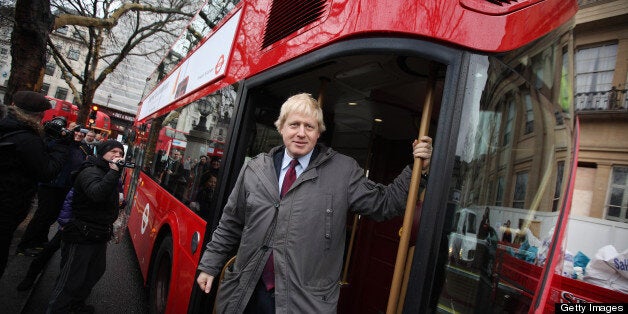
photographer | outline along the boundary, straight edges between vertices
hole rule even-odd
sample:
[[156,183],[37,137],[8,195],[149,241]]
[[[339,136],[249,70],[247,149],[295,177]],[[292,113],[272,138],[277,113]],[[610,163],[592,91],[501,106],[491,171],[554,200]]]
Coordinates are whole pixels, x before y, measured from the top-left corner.
[[122,198],[119,182],[124,162],[124,148],[122,144],[114,140],[108,140],[96,145],[97,156],[88,156],[86,160],[81,167],[73,185],[72,218],[61,230],[61,269],[51,296],[47,313],[88,312],[94,312],[93,307],[84,303],[94,286],[104,274],[106,267],[106,256],[107,244],[112,235],[112,224],[117,219]]
[[6,266],[9,250],[14,231],[27,215],[39,181],[48,181],[58,174],[67,157],[67,142],[63,141],[48,147],[44,144],[43,137],[44,132],[40,123],[44,111],[51,108],[50,102],[41,94],[30,91],[18,91],[13,96],[12,104],[7,108],[7,116],[0,121],[0,185],[0,278]]

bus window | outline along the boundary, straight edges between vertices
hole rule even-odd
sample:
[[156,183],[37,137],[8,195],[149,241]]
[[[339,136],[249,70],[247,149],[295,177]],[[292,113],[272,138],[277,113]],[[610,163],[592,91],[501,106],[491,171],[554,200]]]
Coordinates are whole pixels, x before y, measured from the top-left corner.
[[[448,207],[458,218],[453,221],[457,224],[467,222],[465,233],[459,233],[460,226],[452,226],[447,234],[449,255],[440,278],[442,289],[437,292],[439,310],[452,313],[483,312],[527,312],[535,295],[559,213],[554,207],[555,202],[564,198],[564,185],[555,182],[566,182],[568,172],[556,168],[558,164],[570,164],[573,151],[570,123],[558,124],[554,114],[559,111],[562,119],[570,119],[559,106],[555,94],[550,92],[552,85],[560,80],[560,72],[552,71],[560,60],[554,52],[557,46],[551,44],[545,47],[540,45],[513,58],[498,59],[476,55],[471,58],[467,92],[457,141],[455,170],[450,181],[450,191],[459,191],[459,198],[449,200]],[[477,225],[470,221],[479,220]]]
[[232,85],[227,87],[150,121],[153,134],[151,145],[153,154],[148,158],[143,169],[168,192],[181,202],[193,210],[203,218],[207,219],[213,217],[214,202],[218,184],[224,145],[233,111],[236,92]]

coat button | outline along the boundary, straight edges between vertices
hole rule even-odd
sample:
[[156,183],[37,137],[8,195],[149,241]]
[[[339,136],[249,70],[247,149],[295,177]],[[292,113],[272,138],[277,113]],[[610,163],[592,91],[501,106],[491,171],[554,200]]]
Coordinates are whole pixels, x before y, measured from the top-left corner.
[[328,208],[326,211],[326,213],[330,214],[334,211],[333,210]]
[[329,239],[330,238],[330,234],[328,233],[326,233],[325,236],[325,238]]

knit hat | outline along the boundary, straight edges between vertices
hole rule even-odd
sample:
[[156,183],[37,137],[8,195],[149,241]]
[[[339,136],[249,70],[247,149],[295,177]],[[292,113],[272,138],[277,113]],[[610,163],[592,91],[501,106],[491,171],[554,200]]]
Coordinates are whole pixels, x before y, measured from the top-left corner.
[[30,91],[17,91],[13,96],[13,102],[17,107],[30,112],[42,112],[51,109],[51,104],[49,100],[45,98],[42,94],[36,92]]
[[97,155],[101,157],[106,153],[110,151],[115,148],[121,148],[124,156],[124,146],[119,142],[115,140],[111,139],[107,140],[100,143],[96,146],[97,151]]

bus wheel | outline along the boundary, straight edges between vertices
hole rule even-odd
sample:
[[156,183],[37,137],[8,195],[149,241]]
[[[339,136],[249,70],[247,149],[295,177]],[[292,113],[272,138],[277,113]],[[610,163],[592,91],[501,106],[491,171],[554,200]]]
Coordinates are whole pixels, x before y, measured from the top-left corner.
[[150,276],[150,282],[149,301],[150,313],[158,314],[165,313],[168,298],[169,286],[171,277],[173,253],[172,242],[172,236],[166,236],[161,242],[158,250],[155,256],[154,263]]

